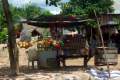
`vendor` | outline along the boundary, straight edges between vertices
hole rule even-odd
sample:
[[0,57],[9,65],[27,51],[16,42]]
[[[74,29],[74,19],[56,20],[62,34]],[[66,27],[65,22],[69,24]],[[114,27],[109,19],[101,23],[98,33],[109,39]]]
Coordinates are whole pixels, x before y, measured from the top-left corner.
[[66,27],[63,31],[63,35],[74,35],[78,34],[78,31],[74,28],[67,28],[66,30]]
[[111,37],[110,35],[110,39],[112,43],[110,44],[112,44],[111,47],[117,47],[119,43],[119,38],[118,40],[119,36],[118,38],[118,32],[117,31],[113,31]]
[[116,39],[116,46],[118,49],[118,53],[120,53],[120,30],[118,30],[118,33]]
[[25,41],[30,42],[31,40],[31,33],[28,31],[23,29],[21,33],[20,34],[20,41]]
[[95,54],[95,50],[97,46],[98,42],[97,44],[97,41],[95,34],[93,37],[92,35],[92,38],[90,46],[90,57],[91,57]]

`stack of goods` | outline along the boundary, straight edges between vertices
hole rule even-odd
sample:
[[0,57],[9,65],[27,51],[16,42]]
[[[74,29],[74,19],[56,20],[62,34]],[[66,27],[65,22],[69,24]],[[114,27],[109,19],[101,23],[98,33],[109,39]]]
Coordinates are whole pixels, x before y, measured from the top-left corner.
[[26,49],[32,46],[33,45],[29,42],[25,41],[20,41],[19,40],[18,45],[20,48],[25,48]]
[[85,46],[85,41],[86,41],[84,37],[78,36],[74,36],[69,35],[65,36],[64,40],[63,40],[65,44],[64,47],[64,48],[69,49],[75,49],[84,48]]
[[33,39],[30,43],[30,41],[20,41],[18,42],[18,46],[21,48],[25,48],[26,49],[36,44],[37,42],[37,46],[39,50],[43,50],[52,49],[59,49],[64,46],[64,45],[63,41],[61,41],[53,40],[52,38],[49,38],[40,40],[36,41],[33,41]]
[[61,41],[54,40],[50,38],[47,39],[44,39],[40,41],[37,42],[39,47],[41,48],[48,49],[59,49],[65,44]]

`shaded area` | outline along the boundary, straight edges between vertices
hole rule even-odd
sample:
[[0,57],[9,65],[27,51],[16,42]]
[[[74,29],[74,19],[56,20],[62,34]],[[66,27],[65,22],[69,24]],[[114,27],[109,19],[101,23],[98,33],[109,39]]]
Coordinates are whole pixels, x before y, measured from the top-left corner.
[[12,78],[10,79],[15,80],[15,78],[22,76],[26,77],[26,79],[24,80],[34,80],[29,78],[30,77],[25,76],[26,74],[28,75],[37,74],[35,73],[40,73],[41,75],[45,75],[46,76],[50,73],[57,73],[55,74],[59,73],[66,74],[70,74],[74,71],[79,71],[83,70],[83,66],[68,66],[64,68],[59,68],[55,69],[49,68],[42,68],[38,70],[39,69],[29,69],[28,66],[21,66],[20,69],[20,74],[16,77],[14,77],[10,76],[10,68],[8,67],[4,67],[0,68],[0,79],[3,78]]
[[[21,66],[20,69],[20,73],[23,73],[28,74],[41,72],[44,73],[54,73],[63,71],[66,72],[66,71],[68,72],[71,71],[69,72],[74,71],[82,70],[85,68],[82,66],[69,66],[58,68],[53,68],[55,69],[51,68],[47,68],[33,69],[29,69],[28,66]],[[5,76],[10,74],[10,68],[8,67],[3,67],[1,68],[0,69],[0,76]]]

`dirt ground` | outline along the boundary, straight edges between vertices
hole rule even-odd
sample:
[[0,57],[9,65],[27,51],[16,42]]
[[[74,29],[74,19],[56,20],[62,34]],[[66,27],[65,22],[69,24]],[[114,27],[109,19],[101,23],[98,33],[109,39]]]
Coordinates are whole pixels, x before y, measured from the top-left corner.
[[[72,59],[66,60],[67,66],[69,67],[58,69],[50,70],[46,69],[42,69],[38,70],[39,69],[31,70],[33,69],[28,69],[28,65],[27,56],[25,52],[25,49],[19,49],[20,53],[19,54],[19,58],[20,72],[20,76],[15,78],[9,78],[9,58],[7,49],[4,49],[3,51],[2,46],[4,45],[0,45],[0,80],[64,80],[62,79],[58,79],[59,75],[62,75],[62,77],[73,76],[78,76],[81,78],[79,79],[75,79],[78,80],[89,80],[90,76],[89,75],[85,73],[83,66],[83,59],[81,58],[76,59]],[[110,70],[120,70],[120,54],[118,57],[118,64],[114,66],[110,66]],[[95,67],[94,62],[94,58],[93,58],[89,61],[88,65],[91,67]],[[102,66],[103,69],[104,68],[106,68],[106,66]],[[55,76],[57,76],[57,79],[55,79]],[[97,68],[101,68],[102,67],[99,67]]]

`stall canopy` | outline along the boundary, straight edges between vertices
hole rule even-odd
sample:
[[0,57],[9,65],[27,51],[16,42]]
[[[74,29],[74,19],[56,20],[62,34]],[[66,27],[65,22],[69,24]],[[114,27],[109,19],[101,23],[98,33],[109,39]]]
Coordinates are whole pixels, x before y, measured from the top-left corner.
[[71,16],[56,15],[51,15],[53,16],[40,16],[36,18],[30,19],[26,21],[22,21],[22,23],[26,23],[30,25],[41,27],[55,27],[53,26],[62,27],[68,27],[77,26],[81,24],[83,24],[88,21],[92,19],[84,19],[79,17]]
[[118,22],[114,21],[107,21],[106,23],[101,25],[103,27],[114,27],[119,25]]
[[106,27],[114,27],[119,25],[120,14],[108,13],[106,14],[101,14],[98,16],[99,20],[101,26]]

